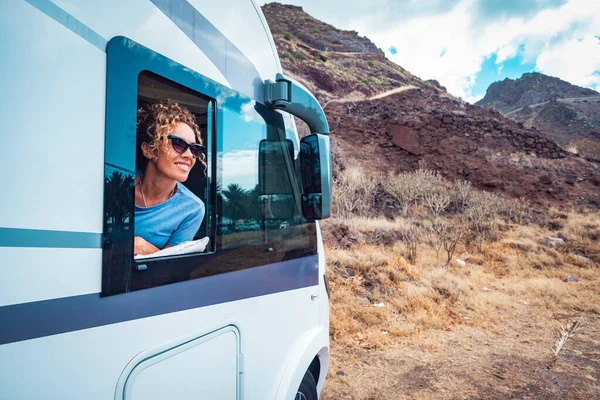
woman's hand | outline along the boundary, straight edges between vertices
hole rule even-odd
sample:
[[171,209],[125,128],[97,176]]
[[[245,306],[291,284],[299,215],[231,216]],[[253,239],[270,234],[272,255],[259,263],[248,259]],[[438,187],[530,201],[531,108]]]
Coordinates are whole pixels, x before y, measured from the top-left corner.
[[154,253],[158,251],[159,249],[141,237],[139,236],[135,236],[134,239],[134,254],[137,255],[145,255]]

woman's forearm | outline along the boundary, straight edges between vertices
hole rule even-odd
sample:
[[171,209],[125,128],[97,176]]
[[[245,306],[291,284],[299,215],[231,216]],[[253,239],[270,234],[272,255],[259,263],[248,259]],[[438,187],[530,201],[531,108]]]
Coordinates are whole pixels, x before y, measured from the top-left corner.
[[154,253],[158,251],[159,249],[141,237],[137,236],[134,239],[134,254],[141,255],[145,255]]

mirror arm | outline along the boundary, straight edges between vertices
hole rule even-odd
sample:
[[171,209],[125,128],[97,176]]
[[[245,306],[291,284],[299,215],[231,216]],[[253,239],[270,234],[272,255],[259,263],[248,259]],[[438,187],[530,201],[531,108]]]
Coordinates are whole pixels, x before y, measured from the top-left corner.
[[330,133],[328,123],[323,109],[316,99],[305,87],[295,80],[280,73],[276,73],[276,81],[265,80],[265,103],[267,106],[287,112],[303,120],[308,126],[311,132],[328,135]]

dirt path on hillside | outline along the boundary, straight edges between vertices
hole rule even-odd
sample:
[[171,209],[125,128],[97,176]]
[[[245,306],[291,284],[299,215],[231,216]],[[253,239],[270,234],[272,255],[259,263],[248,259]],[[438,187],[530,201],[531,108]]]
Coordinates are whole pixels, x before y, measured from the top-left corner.
[[[512,313],[500,312],[498,316],[502,322],[500,326],[486,331],[466,325],[455,326],[444,332],[424,332],[419,337],[420,342],[402,345],[384,350],[349,349],[333,344],[330,373],[322,396],[322,400],[345,399],[361,400],[434,399],[583,399],[588,400],[600,398],[600,317],[597,312],[577,315],[557,315],[547,311],[544,319],[533,320],[527,305],[522,305]],[[565,323],[568,318],[575,318],[581,321],[583,327],[570,338],[562,352],[555,358],[551,349],[554,344],[560,323]]]
[[374,96],[370,97],[369,100],[372,100],[384,98],[394,94],[402,92],[413,89],[418,89],[418,87],[413,85],[407,85],[394,89],[390,90]]
[[[588,96],[584,97],[561,98],[557,99],[558,102],[569,103],[577,102],[586,100],[589,101],[600,101],[600,96]],[[549,103],[551,101],[542,102],[529,105],[510,111],[503,115],[507,116],[514,114],[526,108],[533,108],[544,105]]]
[[327,102],[322,108],[326,108],[329,104],[334,103],[348,103],[360,101],[381,99],[398,93],[408,91],[406,90],[418,89],[418,87],[413,85],[407,85],[405,86],[399,87],[376,95],[368,98],[348,97],[336,99],[333,99]]

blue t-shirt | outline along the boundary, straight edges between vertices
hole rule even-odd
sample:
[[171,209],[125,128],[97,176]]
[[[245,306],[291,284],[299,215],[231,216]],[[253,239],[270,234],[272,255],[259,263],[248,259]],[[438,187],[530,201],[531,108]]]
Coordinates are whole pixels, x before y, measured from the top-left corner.
[[135,236],[141,237],[159,249],[163,249],[166,244],[173,246],[193,239],[201,224],[205,213],[205,207],[203,202],[186,187],[177,181],[177,189],[175,194],[171,198],[164,202],[150,207],[143,207],[135,206]]

